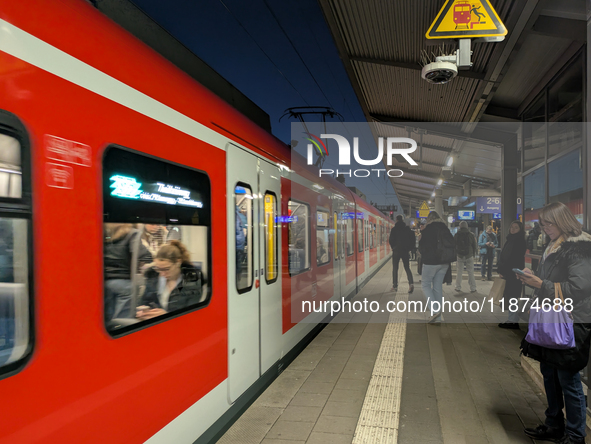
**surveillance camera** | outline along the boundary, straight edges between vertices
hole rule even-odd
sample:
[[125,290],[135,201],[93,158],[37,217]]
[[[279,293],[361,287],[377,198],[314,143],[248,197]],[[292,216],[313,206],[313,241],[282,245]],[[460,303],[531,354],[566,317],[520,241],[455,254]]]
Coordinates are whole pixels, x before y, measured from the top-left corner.
[[422,78],[426,80],[431,83],[438,84],[444,84],[448,82],[454,78],[458,74],[458,70],[456,64],[449,62],[435,61],[437,62],[430,63],[424,66],[422,70]]

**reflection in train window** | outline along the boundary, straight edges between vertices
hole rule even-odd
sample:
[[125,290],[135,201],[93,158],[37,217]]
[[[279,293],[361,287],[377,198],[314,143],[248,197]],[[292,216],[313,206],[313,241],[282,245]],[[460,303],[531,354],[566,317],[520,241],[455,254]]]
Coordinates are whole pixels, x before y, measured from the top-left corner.
[[309,217],[310,213],[308,205],[298,202],[289,200],[288,205],[290,221],[288,227],[289,259],[289,270],[291,276],[302,272],[310,268],[310,230]]
[[27,231],[28,221],[24,219],[8,218],[0,218],[0,367],[16,362],[27,354],[31,347],[29,335],[29,306],[27,240]]
[[208,281],[211,268],[210,228],[211,224],[210,183],[206,174],[114,147],[106,152],[103,162],[104,242],[104,310],[105,324],[109,333],[118,335],[208,304],[211,293],[211,285]]
[[277,279],[278,273],[278,268],[277,247],[278,241],[276,217],[277,219],[277,200],[275,195],[269,192],[265,194],[264,201],[264,220],[265,242],[266,274],[266,283],[272,283]]
[[358,252],[362,252],[363,250],[363,219],[357,219],[357,227],[358,247]]
[[346,246],[347,256],[353,255],[354,249],[354,220],[353,218],[355,214],[354,212],[345,213],[347,218],[346,221],[346,236],[347,234]]
[[317,215],[316,247],[316,255],[317,265],[323,265],[329,263],[331,259],[330,257],[329,230],[329,212],[318,210]]
[[248,185],[240,184],[235,187],[234,195],[235,205],[234,219],[235,225],[235,244],[236,266],[236,287],[239,292],[246,290],[252,287],[253,279],[253,222],[252,220],[253,214],[252,210],[253,198],[252,190]]
[[339,246],[340,233],[338,227],[338,216],[337,212],[334,212],[333,216],[334,232],[333,238],[334,250],[334,256],[335,260],[338,260],[339,249],[338,244]]
[[7,198],[15,198],[20,199],[22,196],[22,180],[21,157],[21,149],[20,144],[17,139],[4,134],[0,134],[0,197]]

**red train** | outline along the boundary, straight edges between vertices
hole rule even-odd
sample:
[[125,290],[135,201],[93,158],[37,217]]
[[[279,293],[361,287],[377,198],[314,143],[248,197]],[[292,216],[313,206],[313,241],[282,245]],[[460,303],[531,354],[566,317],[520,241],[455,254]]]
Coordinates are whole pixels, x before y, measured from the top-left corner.
[[[81,0],[24,0],[0,5],[0,251],[0,443],[188,443],[214,440],[229,422],[289,362],[319,327],[320,315],[299,316],[293,308],[303,300],[326,300],[354,294],[389,257],[387,238],[392,222],[336,181],[320,179],[310,167],[293,161],[287,147]],[[191,259],[157,259],[169,239],[179,240],[189,251]],[[166,287],[177,264],[177,288]],[[148,298],[157,286],[158,299]]]

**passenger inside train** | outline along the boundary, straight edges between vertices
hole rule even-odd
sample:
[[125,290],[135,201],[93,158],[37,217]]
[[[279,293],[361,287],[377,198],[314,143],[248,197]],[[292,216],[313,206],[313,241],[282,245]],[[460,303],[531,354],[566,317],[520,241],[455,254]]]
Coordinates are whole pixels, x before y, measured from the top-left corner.
[[145,291],[141,299],[141,305],[137,307],[136,317],[141,320],[149,319],[199,303],[201,299],[202,285],[201,273],[190,261],[190,253],[180,241],[174,240],[159,249],[154,260],[154,266],[145,272],[146,282]]

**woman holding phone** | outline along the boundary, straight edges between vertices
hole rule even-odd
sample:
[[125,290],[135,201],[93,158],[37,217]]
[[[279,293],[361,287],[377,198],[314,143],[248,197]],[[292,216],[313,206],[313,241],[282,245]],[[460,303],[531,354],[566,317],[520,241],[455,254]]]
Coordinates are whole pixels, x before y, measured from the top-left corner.
[[[559,285],[568,307],[572,307],[572,313],[574,322],[575,348],[569,349],[552,349],[528,343],[525,339],[521,342],[523,354],[540,362],[540,369],[543,376],[548,405],[545,423],[534,428],[526,428],[525,433],[532,438],[539,440],[547,440],[569,444],[585,443],[586,407],[585,397],[579,373],[588,363],[591,338],[591,237],[582,231],[582,226],[568,208],[559,201],[545,206],[539,213],[540,226],[550,240],[535,275],[528,269],[524,269],[522,274],[515,274],[518,279],[535,289],[534,298],[540,307],[548,299],[554,307],[556,298],[561,298],[557,291]],[[562,410],[564,406],[566,413],[566,426]]]

